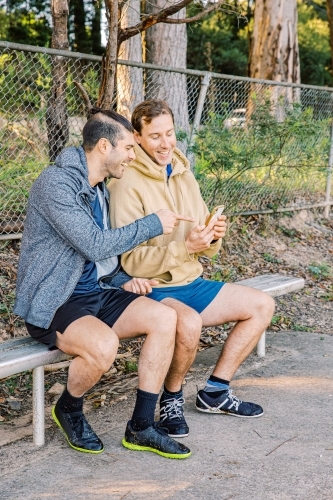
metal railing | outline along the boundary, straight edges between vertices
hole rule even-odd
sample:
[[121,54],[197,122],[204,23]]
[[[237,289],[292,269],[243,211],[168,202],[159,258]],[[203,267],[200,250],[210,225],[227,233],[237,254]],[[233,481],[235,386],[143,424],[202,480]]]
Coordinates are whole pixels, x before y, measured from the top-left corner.
[[[219,203],[226,204],[226,212],[234,214],[267,213],[313,207],[325,207],[326,216],[331,204],[332,142],[333,88],[272,82],[199,71],[155,66],[150,64],[119,61],[114,107],[128,117],[136,103],[148,98],[160,98],[166,100],[173,109],[181,147],[190,157],[204,197],[209,206]],[[61,145],[79,144],[85,119],[84,103],[74,82],[81,82],[94,102],[98,93],[102,57],[5,42],[0,42],[0,239],[19,238],[23,227],[27,199],[32,182],[49,163],[50,141],[61,141]],[[63,99],[65,103],[65,127],[52,128],[52,122],[47,123],[53,82],[52,67],[59,58],[65,62],[66,73]]]

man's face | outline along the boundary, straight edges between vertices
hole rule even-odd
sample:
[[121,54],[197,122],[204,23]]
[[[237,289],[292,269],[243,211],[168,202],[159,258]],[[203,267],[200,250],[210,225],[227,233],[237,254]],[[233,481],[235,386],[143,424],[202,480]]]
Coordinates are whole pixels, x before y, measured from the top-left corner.
[[176,139],[173,120],[170,114],[163,114],[152,119],[151,123],[147,124],[142,120],[142,127],[141,134],[135,131],[134,136],[136,141],[154,162],[161,166],[166,166],[171,163],[173,152],[176,146]]
[[125,129],[122,129],[122,138],[118,139],[117,146],[113,147],[109,141],[106,141],[105,148],[105,152],[103,164],[103,170],[105,173],[105,177],[111,177],[119,179],[123,176],[124,169],[131,160],[135,159],[134,146],[135,143],[133,134]]

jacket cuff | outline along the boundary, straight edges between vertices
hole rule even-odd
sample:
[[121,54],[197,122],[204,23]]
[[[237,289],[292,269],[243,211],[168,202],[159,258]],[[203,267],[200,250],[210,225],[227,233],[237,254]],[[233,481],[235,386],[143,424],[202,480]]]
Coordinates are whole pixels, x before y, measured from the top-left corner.
[[161,235],[163,234],[163,227],[159,218],[155,213],[152,214],[147,216],[142,219],[148,229],[149,233],[149,238],[146,239],[151,239]]
[[108,285],[111,287],[119,288],[125,283],[131,280],[132,279],[125,271],[121,270],[108,282]]

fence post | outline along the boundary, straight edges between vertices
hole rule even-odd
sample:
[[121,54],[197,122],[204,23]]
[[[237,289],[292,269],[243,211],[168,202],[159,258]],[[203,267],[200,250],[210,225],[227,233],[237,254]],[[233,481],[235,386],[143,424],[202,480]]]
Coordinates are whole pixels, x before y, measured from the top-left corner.
[[196,129],[199,127],[201,119],[204,104],[211,77],[211,73],[209,72],[205,72],[203,78],[201,82],[201,86],[197,105],[194,119],[192,127],[190,141],[190,145],[193,144],[194,136],[195,138]]
[[333,156],[333,118],[332,120],[331,130],[330,147],[329,158],[327,174],[326,185],[326,192],[325,201],[327,204],[324,209],[324,217],[328,219],[330,215],[330,205],[328,204],[330,201],[331,184],[332,178]]

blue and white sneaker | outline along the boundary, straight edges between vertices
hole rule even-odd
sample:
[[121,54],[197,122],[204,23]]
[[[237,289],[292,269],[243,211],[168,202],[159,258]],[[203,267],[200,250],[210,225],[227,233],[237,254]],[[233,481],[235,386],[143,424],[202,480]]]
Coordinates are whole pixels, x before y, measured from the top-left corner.
[[218,397],[213,398],[212,393],[206,392],[203,390],[199,390],[197,394],[196,405],[196,409],[202,412],[217,414],[226,414],[237,417],[260,417],[264,414],[262,407],[254,403],[242,401],[232,394],[232,389],[224,390]]

